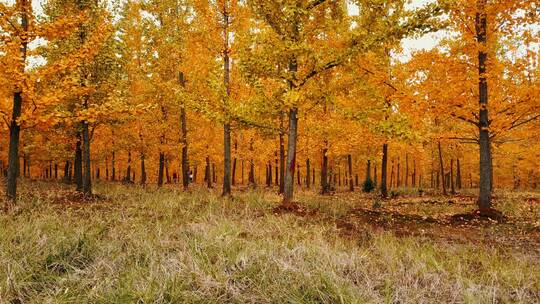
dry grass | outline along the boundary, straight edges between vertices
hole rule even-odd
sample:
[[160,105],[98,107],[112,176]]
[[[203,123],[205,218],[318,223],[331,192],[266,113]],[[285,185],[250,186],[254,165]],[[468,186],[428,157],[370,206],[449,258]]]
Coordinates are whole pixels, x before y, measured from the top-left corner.
[[[540,302],[540,268],[538,247],[523,248],[495,240],[499,236],[511,237],[516,230],[495,228],[485,225],[474,225],[465,229],[495,237],[493,242],[476,242],[474,238],[457,241],[427,234],[396,234],[391,225],[375,225],[351,211],[359,208],[417,214],[422,217],[472,210],[473,206],[465,204],[432,204],[413,198],[380,203],[366,195],[339,195],[324,198],[308,193],[301,194],[299,201],[317,212],[304,217],[287,214],[275,215],[272,210],[279,197],[265,192],[244,192],[229,200],[223,200],[213,193],[198,189],[189,194],[170,189],[152,190],[116,185],[98,185],[98,192],[108,199],[79,203],[62,200],[68,193],[59,186],[40,183],[25,184],[20,205],[11,215],[0,214],[0,303],[536,303]],[[508,213],[512,223],[519,222],[527,227],[525,237],[532,237],[539,213],[539,204],[522,205],[527,198],[538,194],[503,193],[499,199],[499,207]],[[431,223],[422,229],[446,224]],[[403,204],[411,200],[417,205]]]

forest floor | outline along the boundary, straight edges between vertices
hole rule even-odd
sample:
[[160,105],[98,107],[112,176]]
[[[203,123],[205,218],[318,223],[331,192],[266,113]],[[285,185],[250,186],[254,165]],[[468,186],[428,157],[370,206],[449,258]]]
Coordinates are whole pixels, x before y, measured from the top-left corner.
[[0,213],[0,303],[540,303],[540,192],[496,191],[495,207],[507,216],[504,220],[496,221],[469,216],[475,208],[475,196],[467,191],[455,196],[442,196],[432,193],[419,194],[402,190],[397,198],[381,201],[375,195],[343,192],[324,197],[305,190],[298,195],[299,210],[287,213],[277,207],[280,198],[272,191],[236,190],[233,199],[222,199],[218,192],[195,188],[187,194],[172,187],[160,189],[114,184],[97,184],[95,199],[83,199],[65,185],[45,182],[24,182],[21,187],[19,203],[9,214]]

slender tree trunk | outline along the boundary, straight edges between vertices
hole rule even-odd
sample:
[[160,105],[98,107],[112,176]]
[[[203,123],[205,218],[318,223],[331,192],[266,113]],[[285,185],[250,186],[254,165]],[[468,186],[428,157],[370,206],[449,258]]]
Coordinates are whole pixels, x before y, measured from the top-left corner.
[[279,136],[280,144],[280,173],[279,177],[280,183],[279,194],[283,194],[284,193],[285,181],[285,150],[284,129],[284,114],[283,111],[280,115],[280,138]]
[[115,151],[113,151],[112,154],[112,159],[111,163],[112,169],[112,174],[111,179],[112,181],[116,181],[116,162]]
[[275,182],[274,182],[276,186],[278,186],[280,185],[279,180],[279,166],[278,153],[277,150],[274,154],[275,158],[275,169],[274,176]]
[[406,189],[408,187],[409,171],[409,166],[408,159],[409,161],[408,153],[406,153],[406,162],[405,166],[406,164],[405,177],[405,185]]
[[[8,167],[6,187],[6,209],[9,209],[9,205],[15,203],[17,198],[17,178],[19,174],[19,156],[20,134],[20,126],[18,121],[22,113],[22,107],[23,99],[22,88],[17,88],[17,90],[13,96],[13,102],[12,115],[9,129],[10,133],[8,159]],[[21,0],[21,7],[23,11],[21,15],[21,29],[25,35],[28,30],[29,25],[28,22],[28,16],[26,10],[27,4],[27,0]],[[28,41],[23,39],[20,48],[22,61],[21,72],[24,73],[27,51]]]
[[450,178],[451,190],[451,194],[454,195],[456,194],[455,189],[454,172],[454,159],[451,159],[451,163]]
[[383,152],[381,170],[381,186],[380,184],[381,191],[381,195],[383,198],[387,198],[388,196],[387,181],[387,172],[388,152],[388,145],[386,142],[383,146]]
[[479,103],[480,107],[479,118],[479,134],[480,156],[480,180],[479,184],[480,188],[479,193],[478,205],[481,212],[489,210],[492,205],[492,159],[489,127],[490,125],[488,111],[488,97],[487,68],[488,55],[485,50],[487,46],[487,21],[486,4],[487,0],[477,0],[476,29],[477,40],[480,46],[478,54],[479,90]]
[[306,162],[306,188],[309,189],[310,187],[310,181],[311,177],[310,172],[311,170],[309,157],[308,159],[307,157]]
[[9,129],[10,129],[10,136],[8,160],[8,170],[6,188],[6,195],[9,203],[15,203],[16,199],[17,185],[17,180],[19,168],[19,155],[20,133],[20,125],[18,124],[18,120],[21,115],[22,109],[22,93],[17,91],[14,95],[13,103],[12,118]]
[[325,146],[322,151],[322,156],[321,177],[321,192],[324,196],[324,194],[328,194],[330,192],[330,188],[328,180],[328,162],[327,149]]
[[233,160],[232,167],[232,171],[231,182],[232,186],[235,186],[236,182],[236,173],[237,163],[237,159],[236,156]]
[[[223,103],[225,111],[227,111],[231,91],[230,88],[230,64],[229,51],[230,53],[229,44],[229,24],[230,26],[228,1],[226,0],[223,3],[223,17],[224,21],[223,34],[224,40],[223,57],[224,77],[223,82],[226,89],[226,96],[224,99]],[[230,123],[226,117],[226,121],[224,124],[224,168],[223,187],[222,196],[231,196],[231,128]]]
[[[189,171],[188,145],[188,141],[187,136],[188,136],[187,125],[187,121],[186,106],[184,101],[180,108],[181,137],[182,151],[181,149],[182,157],[181,162],[182,178],[182,182],[183,188],[186,192],[188,189],[190,180]],[[179,75],[179,81],[181,86],[185,87],[186,82],[184,78],[184,74],[181,72]]]
[[76,186],[76,190],[77,192],[81,192],[83,191],[83,187],[82,158],[81,137],[81,133],[77,131],[77,139],[75,152],[74,167],[74,175]]
[[289,125],[288,144],[287,159],[285,173],[285,183],[283,201],[283,205],[287,205],[291,203],[293,199],[294,189],[294,179],[296,160],[296,154],[298,119],[298,108],[295,107],[290,110],[289,115]]
[[443,159],[441,146],[441,142],[439,140],[438,145],[438,149],[440,166],[440,170],[442,181],[443,195],[447,195],[446,184],[445,177],[444,164]]
[[142,185],[146,185],[147,176],[145,168],[145,156],[144,152],[141,152],[140,156],[141,166],[141,177],[140,184]]
[[461,167],[460,160],[458,157],[457,162],[457,166],[456,179],[456,183],[457,189],[462,189],[462,182]]
[[125,182],[131,182],[131,150],[128,150],[128,164],[125,178]]
[[401,187],[402,183],[401,174],[400,176],[401,171],[400,164],[400,158],[398,155],[397,160],[397,169],[396,184],[397,188]]
[[87,121],[82,122],[83,132],[83,164],[84,168],[83,181],[83,193],[86,195],[92,195],[91,167],[90,148],[90,142],[89,125]]
[[69,175],[70,169],[70,165],[69,161],[66,161],[64,167],[64,173],[63,180],[66,184],[67,183],[70,181]]
[[347,157],[348,161],[348,173],[349,180],[348,182],[349,186],[349,190],[350,192],[354,192],[353,176],[352,169],[352,155],[350,154],[349,153]]
[[208,156],[206,156],[206,160],[205,175],[205,180],[207,184],[207,188],[212,188],[212,181],[211,170],[210,157]]

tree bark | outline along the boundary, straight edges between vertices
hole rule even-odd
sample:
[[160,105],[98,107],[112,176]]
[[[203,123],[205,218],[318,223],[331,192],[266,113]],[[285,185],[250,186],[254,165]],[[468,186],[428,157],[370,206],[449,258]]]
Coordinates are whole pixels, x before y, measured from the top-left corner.
[[454,195],[456,194],[455,189],[454,172],[454,159],[451,159],[450,179],[451,189],[451,194]]
[[381,186],[380,184],[381,191],[381,195],[383,198],[387,198],[388,196],[387,181],[387,172],[388,152],[388,144],[386,143],[384,144],[383,145],[383,152],[381,168]]
[[285,173],[285,181],[283,199],[283,205],[287,205],[292,203],[294,191],[294,179],[296,160],[297,133],[298,123],[298,108],[294,107],[289,111],[289,125],[288,142],[287,159]]
[[348,174],[349,180],[348,182],[349,186],[349,190],[350,192],[354,192],[353,174],[352,171],[352,155],[350,154],[349,153],[347,157],[348,161]]
[[207,188],[212,188],[212,181],[211,170],[210,157],[208,156],[206,156],[206,160],[205,175],[205,180],[207,184]]
[[16,92],[14,95],[13,102],[12,119],[9,127],[10,131],[9,151],[8,158],[8,168],[6,188],[6,194],[8,203],[15,203],[17,194],[17,180],[19,168],[19,155],[20,133],[20,125],[18,124],[18,120],[22,113],[22,92]]
[[[231,93],[230,86],[230,64],[229,51],[230,53],[229,44],[229,26],[230,24],[228,6],[228,1],[226,0],[223,3],[223,26],[224,46],[223,51],[224,81],[223,81],[226,91],[226,95],[223,102],[224,110],[228,111],[229,98]],[[229,119],[226,114],[226,117],[224,125],[224,166],[223,185],[222,196],[231,196],[231,127]]]
[[[22,113],[22,102],[23,104],[22,88],[17,88],[17,89],[13,96],[13,104],[11,121],[9,128],[10,134],[8,158],[8,167],[6,187],[6,209],[9,209],[9,204],[15,204],[17,197],[17,180],[19,173],[19,156],[20,134],[20,126],[18,121]],[[22,0],[21,29],[26,34],[29,27],[28,16],[26,10],[27,4],[27,0]],[[22,62],[20,73],[24,73],[25,65],[27,54],[28,41],[23,39],[20,47]]]
[[328,162],[327,149],[325,146],[322,151],[322,156],[321,177],[321,194],[327,194],[330,192],[330,188],[328,180]]
[[[91,195],[92,193],[91,169],[90,146],[90,142],[89,125],[87,121],[83,121],[83,164],[84,168],[83,181],[83,193],[86,195]],[[85,101],[86,106],[87,108],[87,104]]]
[[[183,102],[180,108],[181,137],[182,150],[181,151],[182,155],[181,156],[182,183],[184,191],[188,190],[189,185],[190,181],[189,172],[188,144],[188,140],[187,138],[188,134],[187,127],[187,117],[185,105],[185,102]],[[179,79],[180,85],[184,88],[186,84],[183,72],[179,73]]]
[[280,115],[280,134],[279,138],[280,144],[280,162],[279,166],[280,170],[279,181],[279,194],[283,194],[284,193],[285,181],[285,154],[284,125],[284,115],[283,111]]
[[476,30],[477,40],[480,46],[478,54],[479,90],[479,103],[480,107],[479,118],[479,135],[480,157],[480,170],[479,194],[478,205],[481,212],[489,210],[492,206],[492,161],[489,126],[490,126],[488,111],[488,99],[487,66],[488,55],[485,50],[487,46],[487,31],[486,0],[478,0],[477,4],[476,23]]
[[81,136],[81,132],[77,132],[76,137],[77,135],[76,150],[75,148],[74,170],[74,177],[76,185],[76,191],[79,192],[83,192],[82,160]]
[[440,168],[440,174],[442,179],[442,183],[443,195],[447,195],[446,184],[445,177],[444,164],[443,159],[441,146],[441,142],[439,140],[438,145],[439,162]]
[[462,189],[462,180],[461,167],[460,160],[458,157],[457,162],[457,166],[456,179],[456,183],[457,189]]
[[311,172],[310,161],[308,157],[306,160],[306,188],[309,189],[310,187]]

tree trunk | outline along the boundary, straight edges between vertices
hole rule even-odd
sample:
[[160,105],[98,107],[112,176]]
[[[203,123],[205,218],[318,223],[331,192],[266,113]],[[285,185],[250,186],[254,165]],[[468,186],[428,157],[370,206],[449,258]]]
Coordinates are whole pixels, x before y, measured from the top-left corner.
[[84,168],[83,181],[83,193],[86,195],[92,195],[91,169],[90,146],[90,142],[89,125],[87,121],[83,121],[82,125],[83,129],[83,164]]
[[[10,133],[8,159],[8,167],[6,187],[6,209],[9,209],[9,204],[15,204],[17,197],[17,180],[19,173],[19,160],[20,126],[18,121],[22,113],[22,105],[23,99],[22,88],[17,88],[17,90],[13,96],[13,102],[12,115],[9,129]],[[25,35],[28,30],[29,26],[27,12],[26,13],[27,0],[23,0],[21,7],[23,11],[21,15],[21,29]],[[24,71],[27,54],[27,48],[28,44],[27,40],[22,40],[20,48],[22,61],[21,73],[24,73]]]
[[328,194],[330,191],[330,186],[328,180],[328,163],[327,148],[323,148],[322,152],[322,156],[321,177],[321,194]]
[[462,189],[462,180],[461,169],[460,160],[458,157],[457,162],[457,166],[456,179],[456,183],[457,189]]
[[285,171],[285,180],[283,200],[283,205],[287,205],[291,203],[293,199],[294,189],[294,179],[296,160],[296,152],[298,124],[298,108],[295,107],[290,110],[289,115],[289,127],[288,142],[287,159]]
[[[188,190],[190,180],[189,171],[188,145],[188,141],[187,136],[188,136],[187,125],[187,116],[186,112],[185,103],[182,103],[180,110],[181,133],[181,137],[182,151],[181,149],[182,157],[181,161],[182,179],[182,183],[184,191]],[[180,82],[181,86],[185,88],[185,81],[183,73],[179,73]]]
[[280,144],[280,163],[279,167],[280,169],[279,182],[280,180],[279,189],[279,194],[283,194],[284,193],[285,181],[285,150],[284,129],[284,115],[283,111],[280,115],[280,134],[279,138]]
[[381,183],[380,187],[381,189],[381,195],[383,198],[387,198],[388,196],[387,181],[387,172],[388,152],[388,145],[386,142],[383,146],[383,152],[381,168]]
[[[224,98],[223,103],[225,111],[228,111],[229,98],[231,93],[230,86],[230,64],[229,51],[230,53],[229,44],[229,27],[230,23],[229,16],[228,1],[226,0],[223,3],[223,34],[224,40],[223,57],[224,77],[223,81],[226,91],[226,95]],[[223,187],[222,196],[231,196],[231,128],[230,123],[226,117],[224,125],[224,168]]]
[[307,158],[306,161],[306,188],[309,189],[310,187],[311,171],[310,162],[309,158]]
[[455,195],[456,194],[455,189],[454,172],[454,159],[451,159],[450,177],[451,193],[453,195]]
[[406,162],[405,179],[405,186],[407,189],[408,185],[409,171],[409,166],[408,159],[409,161],[408,153],[406,153]]
[[476,23],[476,30],[477,40],[480,46],[480,51],[478,52],[479,92],[479,103],[480,107],[479,118],[479,135],[480,157],[480,171],[479,194],[478,205],[481,212],[489,210],[492,205],[492,161],[489,126],[490,125],[488,111],[488,86],[486,74],[487,74],[487,65],[488,55],[485,49],[487,46],[487,25],[486,0],[478,0],[477,4]]
[[350,154],[349,153],[347,157],[348,161],[348,174],[349,180],[348,182],[349,186],[349,190],[350,192],[354,192],[353,176],[352,169],[352,155]]
[[212,183],[211,170],[210,157],[208,156],[206,156],[206,160],[205,175],[205,180],[207,184],[207,188],[212,188]]
[[146,176],[145,163],[145,156],[144,152],[141,152],[140,156],[141,166],[141,177],[140,184],[142,185],[146,185],[147,175]]
[[66,161],[64,167],[64,172],[63,181],[66,183],[68,183],[70,180],[69,174],[70,170],[70,165],[69,161]]
[[115,151],[113,151],[112,154],[112,159],[111,163],[112,169],[112,174],[111,179],[112,181],[116,181],[116,164]]
[[77,138],[75,154],[74,165],[74,177],[76,185],[76,191],[79,192],[83,192],[82,160],[81,136],[81,132],[77,132]]
[[441,142],[439,140],[438,145],[438,149],[440,166],[440,170],[439,170],[441,174],[440,174],[442,179],[442,183],[443,195],[447,195],[446,185],[445,178],[444,164],[443,159],[441,146]]
[[10,129],[9,153],[8,156],[8,170],[6,188],[6,195],[9,203],[15,203],[16,199],[17,185],[17,180],[19,168],[19,155],[20,133],[20,125],[18,124],[18,120],[21,115],[22,109],[22,91],[14,93],[13,103],[12,118],[9,129]]
[[125,178],[125,182],[131,182],[131,150],[128,150],[128,164]]
[[237,159],[236,156],[233,160],[232,166],[232,170],[231,181],[232,186],[235,186],[236,182],[236,173],[237,163]]

